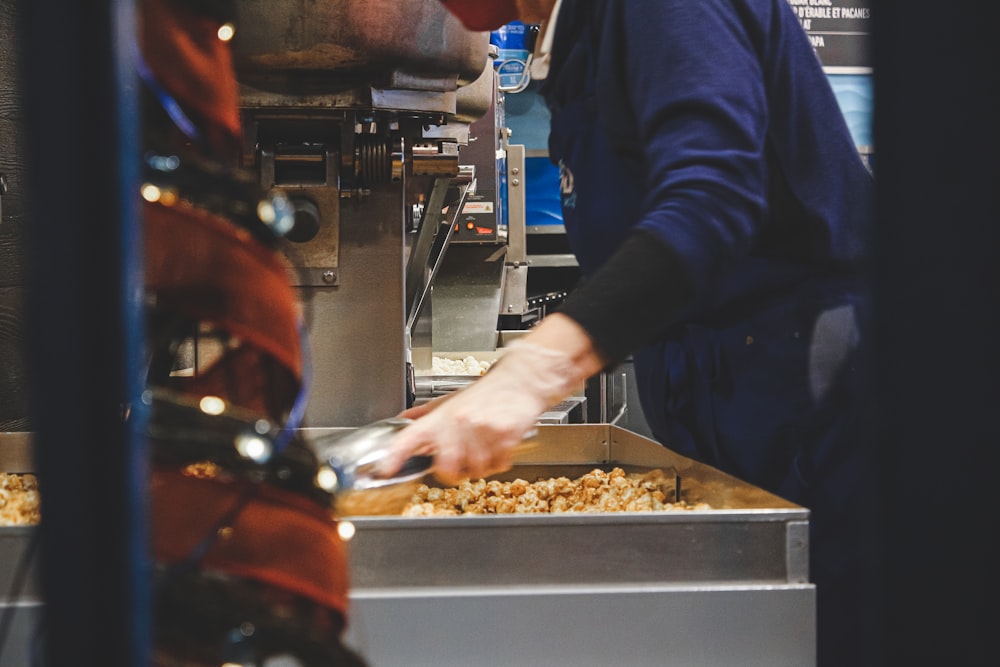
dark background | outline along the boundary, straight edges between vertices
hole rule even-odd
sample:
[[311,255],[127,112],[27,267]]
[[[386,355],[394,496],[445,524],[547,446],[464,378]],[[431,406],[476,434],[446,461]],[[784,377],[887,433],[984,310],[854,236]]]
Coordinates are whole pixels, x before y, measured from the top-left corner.
[[0,175],[4,176],[8,186],[6,195],[0,187],[0,207],[2,211],[0,222],[0,432],[29,430],[27,416],[28,406],[23,348],[24,332],[24,295],[25,275],[24,258],[25,202],[23,141],[23,111],[20,102],[18,79],[20,75],[21,61],[17,30],[22,0],[3,0],[0,4]]
[[887,665],[996,665],[1000,651],[996,626],[998,535],[996,466],[1000,444],[1000,285],[1000,128],[1000,45],[987,4],[964,1],[942,4],[919,0],[881,0],[873,7],[875,98],[874,140],[878,204],[873,281],[877,338],[872,369],[876,401],[876,429],[883,456],[883,501],[887,540]]

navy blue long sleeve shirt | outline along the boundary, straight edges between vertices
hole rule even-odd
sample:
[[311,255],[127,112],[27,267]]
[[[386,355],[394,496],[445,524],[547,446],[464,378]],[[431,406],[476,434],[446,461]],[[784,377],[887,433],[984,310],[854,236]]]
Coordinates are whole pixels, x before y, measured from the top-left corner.
[[785,0],[564,0],[556,27],[551,69],[542,91],[552,112],[549,156],[562,167],[563,221],[586,282],[571,294],[561,310],[582,324],[612,361],[683,321],[721,319],[760,295],[818,273],[849,270],[863,260],[872,216],[874,182],[861,160],[825,74],[800,23]]

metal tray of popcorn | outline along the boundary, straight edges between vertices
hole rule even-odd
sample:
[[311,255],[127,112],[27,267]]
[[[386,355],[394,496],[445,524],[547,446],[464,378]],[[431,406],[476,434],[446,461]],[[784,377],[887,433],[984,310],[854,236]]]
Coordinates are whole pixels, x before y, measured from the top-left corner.
[[539,425],[539,446],[519,454],[512,470],[494,479],[578,478],[596,468],[642,472],[658,468],[679,478],[682,499],[690,503],[707,503],[711,509],[622,512],[567,512],[555,514],[492,514],[448,516],[348,517],[356,531],[350,543],[352,584],[356,589],[407,586],[467,586],[489,581],[492,586],[512,584],[686,582],[731,581],[780,583],[808,581],[808,511],[765,491],[685,457],[630,431],[606,424]]
[[[437,665],[489,664],[493,665],[562,664],[585,665],[809,665],[815,662],[815,586],[808,581],[808,510],[676,453],[640,435],[609,424],[538,425],[540,445],[519,454],[512,470],[496,479],[578,478],[596,468],[639,473],[658,469],[680,477],[683,500],[707,503],[712,509],[665,511],[436,516],[346,516],[355,529],[349,545],[352,608],[348,642],[379,665],[407,665],[415,654]],[[486,663],[469,656],[490,656]]]

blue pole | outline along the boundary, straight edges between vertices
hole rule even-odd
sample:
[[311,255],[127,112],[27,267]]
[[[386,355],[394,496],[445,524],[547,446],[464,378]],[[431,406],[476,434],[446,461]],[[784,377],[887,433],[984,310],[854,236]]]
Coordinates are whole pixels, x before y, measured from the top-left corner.
[[24,95],[28,184],[27,229],[27,358],[30,422],[34,435],[42,502],[40,569],[43,608],[40,649],[35,664],[142,666],[151,662],[145,420],[139,399],[143,384],[142,247],[138,197],[140,145],[138,98],[130,45],[136,37],[136,12],[133,0],[23,2],[22,42],[24,69],[18,74]]

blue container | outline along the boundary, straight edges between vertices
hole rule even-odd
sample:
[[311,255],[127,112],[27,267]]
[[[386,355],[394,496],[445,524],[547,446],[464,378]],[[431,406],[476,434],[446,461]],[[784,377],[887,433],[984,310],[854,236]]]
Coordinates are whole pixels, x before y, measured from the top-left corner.
[[499,52],[496,63],[500,87],[508,89],[516,88],[523,84],[527,76],[528,60],[531,53],[527,48],[526,43],[529,25],[516,21],[505,25],[492,32],[490,38],[490,43],[496,45]]

